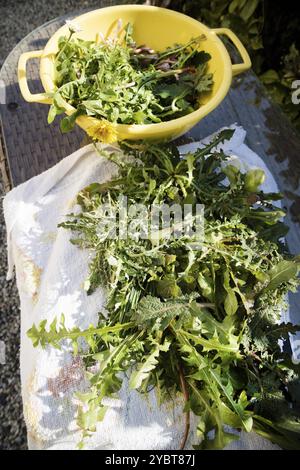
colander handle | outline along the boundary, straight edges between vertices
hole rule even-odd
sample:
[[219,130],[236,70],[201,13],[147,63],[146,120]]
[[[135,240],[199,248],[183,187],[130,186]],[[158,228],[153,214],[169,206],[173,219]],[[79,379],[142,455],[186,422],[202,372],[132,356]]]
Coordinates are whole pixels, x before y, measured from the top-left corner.
[[29,89],[27,81],[26,70],[26,64],[28,59],[41,57],[43,53],[43,49],[38,51],[31,51],[21,54],[18,63],[18,77],[19,85],[23,98],[28,102],[36,102],[40,103],[51,104],[52,100],[46,94],[42,93],[32,94]]
[[247,51],[239,39],[235,34],[234,32],[227,28],[216,28],[211,30],[216,33],[218,35],[224,35],[228,37],[230,39],[237,49],[242,58],[243,62],[238,64],[232,64],[232,72],[233,76],[237,75],[247,70],[251,67],[251,61]]

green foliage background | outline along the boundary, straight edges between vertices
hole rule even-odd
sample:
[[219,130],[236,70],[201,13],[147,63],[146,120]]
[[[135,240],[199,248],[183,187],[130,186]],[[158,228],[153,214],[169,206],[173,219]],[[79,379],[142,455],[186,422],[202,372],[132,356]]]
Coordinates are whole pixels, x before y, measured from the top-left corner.
[[281,0],[277,1],[271,0],[155,0],[146,2],[142,1],[138,3],[146,3],[169,8],[182,12],[199,20],[212,27],[227,27],[232,29],[239,37],[247,48],[251,56],[254,70],[258,75],[267,89],[269,94],[274,101],[281,106],[299,132],[300,132],[300,105],[293,104],[291,100],[292,91],[291,86],[293,81],[300,78],[300,17],[296,2],[289,0]]

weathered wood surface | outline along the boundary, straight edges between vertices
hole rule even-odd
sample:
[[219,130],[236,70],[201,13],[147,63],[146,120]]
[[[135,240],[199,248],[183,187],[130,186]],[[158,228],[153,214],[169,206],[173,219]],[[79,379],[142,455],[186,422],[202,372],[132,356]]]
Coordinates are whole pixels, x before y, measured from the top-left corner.
[[[262,86],[256,76],[251,71],[234,79],[230,92],[220,106],[199,123],[189,134],[195,140],[202,138],[222,127],[236,122],[247,130],[247,143],[265,162],[273,174],[281,191],[284,195],[284,205],[287,210],[286,221],[291,228],[287,238],[290,249],[293,253],[300,253],[300,187],[300,138],[280,109],[269,101]],[[7,172],[12,186],[18,185],[31,177],[44,171],[75,150],[81,145],[84,135],[78,127],[72,132],[62,135],[59,129],[58,120],[50,126],[47,123],[48,105],[27,103],[23,100],[18,87],[16,70],[18,58],[22,52],[43,48],[49,38],[64,22],[67,17],[62,17],[54,20],[38,28],[21,41],[8,57],[0,72],[0,85],[2,137]],[[29,87],[34,93],[43,91],[39,79],[37,60],[31,60],[28,64]],[[300,323],[300,294],[291,296],[290,301],[292,319]]]

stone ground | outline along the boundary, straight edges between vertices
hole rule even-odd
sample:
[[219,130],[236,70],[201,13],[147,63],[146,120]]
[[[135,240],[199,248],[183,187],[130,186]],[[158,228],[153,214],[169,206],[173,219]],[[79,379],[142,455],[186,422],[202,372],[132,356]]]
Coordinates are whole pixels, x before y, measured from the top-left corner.
[[[2,211],[0,211],[0,340],[5,341],[6,349],[6,365],[0,365],[0,449],[18,450],[27,448],[25,426],[22,413],[22,407],[20,391],[19,362],[19,301],[17,289],[14,281],[6,282],[6,257],[5,228]],[[0,67],[13,47],[26,35],[42,24],[56,17],[83,9],[102,7],[106,2],[92,0],[0,0]],[[3,188],[0,180],[0,196],[3,196]]]

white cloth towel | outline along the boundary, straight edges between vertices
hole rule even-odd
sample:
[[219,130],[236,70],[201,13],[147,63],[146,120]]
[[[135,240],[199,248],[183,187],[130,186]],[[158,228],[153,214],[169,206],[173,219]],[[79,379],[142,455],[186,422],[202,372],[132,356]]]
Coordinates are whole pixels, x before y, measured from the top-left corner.
[[[24,412],[28,433],[28,449],[74,449],[81,438],[76,422],[77,403],[73,393],[85,386],[84,370],[80,359],[74,359],[68,350],[34,349],[26,333],[33,323],[37,324],[44,319],[50,320],[64,312],[67,327],[77,326],[84,328],[97,321],[97,314],[105,304],[104,290],[99,289],[88,297],[83,289],[83,284],[88,273],[88,253],[70,244],[70,232],[56,226],[64,219],[65,215],[73,210],[78,192],[87,185],[95,181],[104,182],[117,172],[114,164],[98,155],[92,143],[68,156],[52,168],[10,191],[4,199],[4,211],[7,228],[8,250],[8,278],[12,277],[15,268],[21,306],[21,377]],[[96,433],[86,443],[86,448],[101,449],[177,449],[183,434],[184,426],[181,403],[177,401],[161,408],[157,407],[155,390],[145,398],[138,393],[128,389],[128,382],[125,377],[119,399],[108,400],[109,408],[103,421],[99,423]],[[246,132],[240,127],[232,126],[236,129],[233,138],[221,146],[242,167],[262,167],[267,176],[264,190],[277,191],[276,183],[262,160],[244,144]],[[228,448],[237,449],[268,449],[276,447],[253,433],[242,433],[240,441],[232,443]],[[184,153],[197,147],[202,143],[193,143],[180,149]],[[191,433],[187,448],[198,441],[195,434]]]

